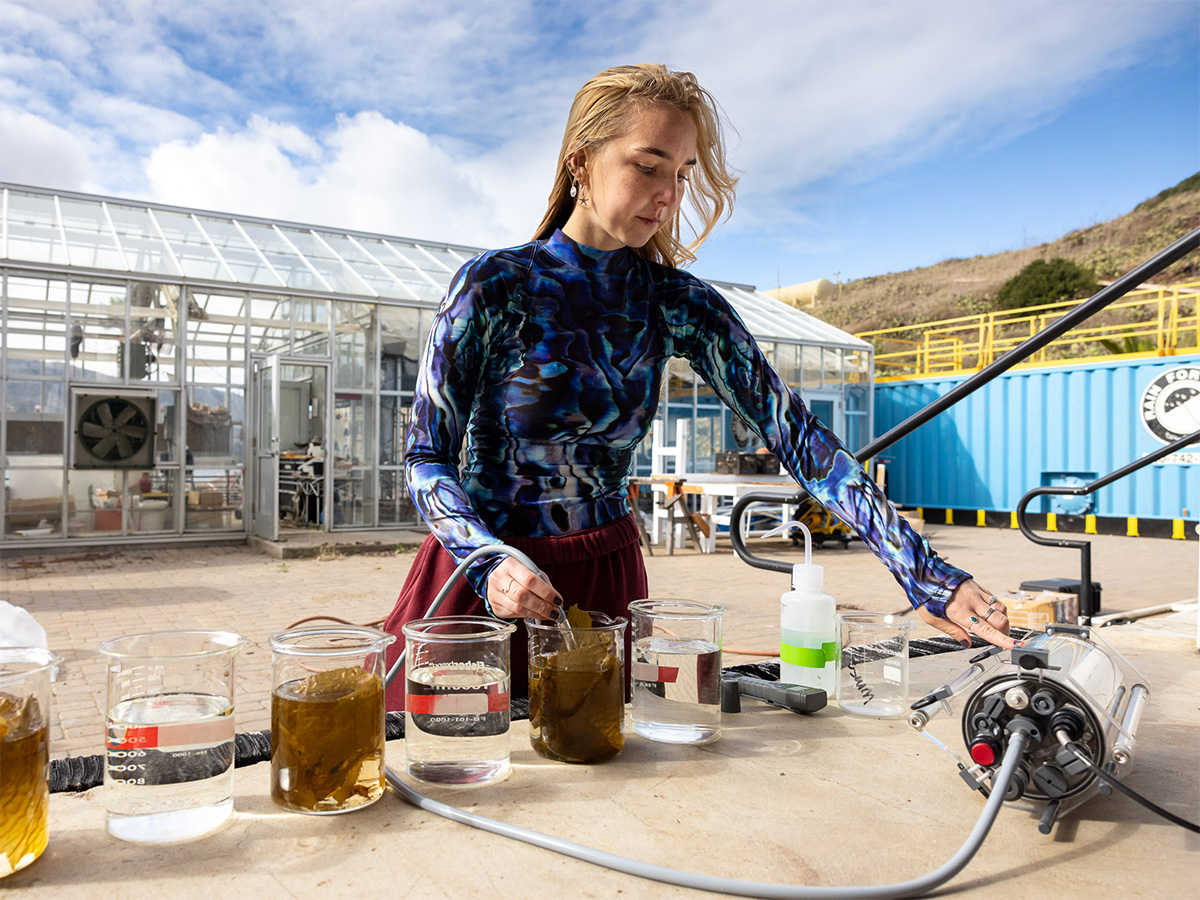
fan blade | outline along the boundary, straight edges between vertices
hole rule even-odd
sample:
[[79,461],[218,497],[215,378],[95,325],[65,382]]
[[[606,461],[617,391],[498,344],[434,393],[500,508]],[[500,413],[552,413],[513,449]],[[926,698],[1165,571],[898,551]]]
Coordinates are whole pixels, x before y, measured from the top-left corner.
[[113,417],[108,402],[97,403],[95,408],[102,423],[107,427],[112,425]]
[[109,433],[109,429],[93,422],[83,422],[80,426],[80,433],[85,436],[90,437],[103,437]]
[[126,404],[119,412],[115,419],[114,423],[117,427],[123,425],[140,412],[134,404]]
[[133,446],[129,440],[122,435],[117,435],[116,441],[119,452],[119,458],[123,459],[132,456],[134,451]]
[[116,444],[116,439],[110,435],[109,437],[95,445],[91,450],[92,455],[101,458],[106,458]]

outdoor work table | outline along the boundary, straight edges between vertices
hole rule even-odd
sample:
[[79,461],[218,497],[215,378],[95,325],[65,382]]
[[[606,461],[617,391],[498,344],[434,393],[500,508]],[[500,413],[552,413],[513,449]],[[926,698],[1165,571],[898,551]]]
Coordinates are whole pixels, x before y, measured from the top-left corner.
[[[615,760],[590,767],[544,761],[529,748],[527,721],[512,723],[512,775],[502,783],[472,788],[435,788],[407,778],[402,741],[388,743],[390,766],[425,795],[480,814],[627,857],[707,874],[781,884],[839,886],[878,884],[913,879],[938,867],[956,852],[977,820],[985,799],[962,782],[951,757],[901,719],[877,720],[846,715],[834,704],[814,715],[803,716],[743,698],[742,713],[724,716],[721,739],[704,746],[657,745],[628,731],[625,749]],[[281,811],[269,799],[269,762],[235,770],[235,817],[218,832],[183,844],[133,845],[111,838],[105,830],[101,790],[51,796],[50,845],[38,862],[0,882],[0,887],[18,898],[269,898],[282,896],[336,898],[704,897],[712,894],[639,879],[435,816],[407,804],[391,791],[369,809],[336,816],[307,816]],[[1196,897],[1200,839],[1115,792],[1093,797],[1044,835],[1037,828],[1042,806],[1005,805],[975,860],[938,892],[976,897],[1135,898]],[[1119,626],[1100,633],[1149,680],[1152,693],[1138,733],[1135,760],[1123,777],[1129,786],[1187,819],[1200,817],[1200,658],[1193,639]],[[959,675],[972,650],[912,659],[913,699]],[[962,753],[958,702],[953,716],[936,717],[930,731]]]

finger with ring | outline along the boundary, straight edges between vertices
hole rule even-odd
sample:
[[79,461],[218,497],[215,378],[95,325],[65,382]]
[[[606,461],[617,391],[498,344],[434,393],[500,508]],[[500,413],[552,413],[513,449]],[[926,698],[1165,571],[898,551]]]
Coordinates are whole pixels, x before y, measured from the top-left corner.
[[513,594],[513,588],[516,583],[514,578],[510,576],[510,583],[504,591],[505,594],[512,596]]
[[987,621],[989,617],[996,609],[994,605],[988,607],[986,611],[982,615],[982,620]]

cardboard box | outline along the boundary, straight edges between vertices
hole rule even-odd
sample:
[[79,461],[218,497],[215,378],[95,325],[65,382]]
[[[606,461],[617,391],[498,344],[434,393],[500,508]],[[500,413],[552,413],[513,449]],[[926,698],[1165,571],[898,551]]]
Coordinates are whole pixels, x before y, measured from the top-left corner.
[[209,490],[191,490],[186,493],[187,507],[194,509],[219,509],[225,505],[224,496],[221,491]]
[[122,524],[122,510],[119,508],[115,509],[97,509],[93,510],[93,526],[95,530],[102,531],[117,531],[121,530]]
[[[37,527],[43,520],[52,525],[59,523],[62,518],[62,497],[42,497],[44,498],[10,499],[7,504],[6,525],[9,531]],[[68,516],[75,515],[75,502],[73,497],[68,497]]]
[[1000,596],[1007,609],[1010,625],[1022,628],[1041,629],[1050,624],[1076,624],[1078,619],[1078,594],[1043,591],[1036,593],[1024,591],[1016,591]]

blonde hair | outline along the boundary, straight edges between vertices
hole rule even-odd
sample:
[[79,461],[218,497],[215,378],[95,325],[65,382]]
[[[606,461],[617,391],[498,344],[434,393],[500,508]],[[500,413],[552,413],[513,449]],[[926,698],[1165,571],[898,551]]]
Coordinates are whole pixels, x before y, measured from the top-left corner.
[[[659,104],[689,114],[697,130],[697,161],[687,185],[686,199],[701,218],[700,228],[690,221],[681,204],[680,213],[662,227],[642,248],[631,248],[646,259],[672,266],[694,260],[696,251],[723,216],[731,214],[738,179],[731,174],[726,161],[722,117],[715,100],[688,72],[673,72],[660,64],[618,66],[601,72],[585,83],[575,96],[569,114],[546,213],[535,235],[535,241],[548,238],[568,221],[576,202],[570,195],[572,180],[568,165],[569,158],[582,149],[594,154],[602,145],[626,132],[630,115],[646,104]],[[686,222],[694,237],[685,246],[680,235],[680,218]]]

